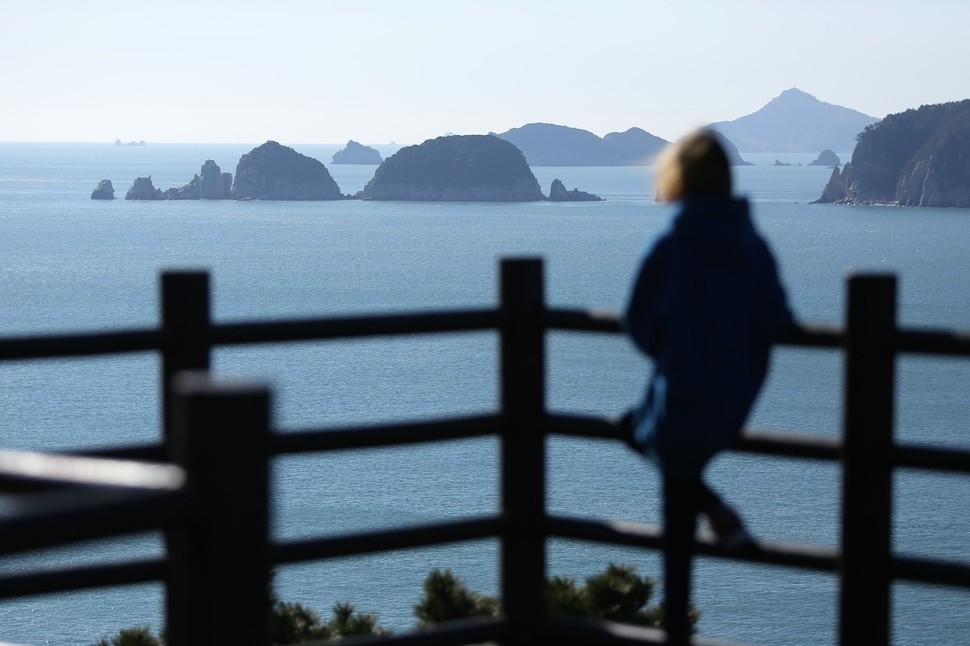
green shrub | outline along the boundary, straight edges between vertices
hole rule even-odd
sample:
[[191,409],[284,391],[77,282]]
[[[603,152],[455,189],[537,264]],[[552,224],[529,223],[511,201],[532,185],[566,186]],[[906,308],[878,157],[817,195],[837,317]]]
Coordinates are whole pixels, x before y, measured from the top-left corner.
[[143,627],[137,627],[120,630],[118,634],[110,639],[104,638],[97,642],[96,646],[163,646],[163,641],[158,637],[153,636],[148,626]]
[[[600,619],[651,627],[663,627],[663,606],[648,606],[656,585],[651,578],[637,576],[635,566],[611,564],[605,571],[587,578],[583,587],[573,578],[553,577],[546,582],[546,603],[550,615]],[[497,616],[501,607],[498,598],[470,591],[461,579],[448,570],[442,571],[435,569],[424,582],[424,598],[415,608],[415,614],[423,625],[462,618]],[[694,626],[699,618],[699,612],[691,606],[689,620]]]
[[377,625],[377,615],[368,613],[357,613],[354,605],[348,602],[334,604],[332,611],[332,617],[329,621],[321,622],[318,613],[298,603],[288,603],[274,600],[270,615],[270,623],[271,643],[275,646],[280,646],[308,641],[337,639],[354,635],[385,635],[389,631]]
[[[546,603],[550,615],[600,619],[652,627],[663,627],[663,605],[649,606],[656,584],[648,577],[637,576],[635,566],[611,564],[604,572],[588,577],[582,587],[573,578],[553,577],[546,582]],[[322,622],[318,613],[300,604],[279,601],[274,594],[269,615],[271,643],[277,646],[313,641],[335,640],[352,635],[384,635],[390,632],[378,625],[377,614],[359,613],[349,601],[332,606],[332,618]],[[501,607],[498,598],[469,590],[464,582],[451,571],[434,569],[425,580],[423,586],[424,596],[414,608],[414,613],[423,626],[463,618],[498,616]],[[121,630],[117,636],[99,641],[95,646],[164,646],[164,640],[151,634],[147,626]],[[695,626],[700,613],[691,606],[689,620]]]
[[499,609],[499,604],[496,598],[469,591],[465,584],[449,570],[434,569],[423,584],[424,596],[420,603],[415,606],[414,611],[421,624],[427,625],[460,618],[497,616]]

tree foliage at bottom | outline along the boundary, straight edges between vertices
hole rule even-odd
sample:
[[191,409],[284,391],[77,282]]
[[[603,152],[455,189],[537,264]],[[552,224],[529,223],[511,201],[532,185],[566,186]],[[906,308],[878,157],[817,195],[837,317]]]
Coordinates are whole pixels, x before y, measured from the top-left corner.
[[[599,619],[658,628],[663,626],[663,605],[649,606],[656,583],[649,577],[637,575],[635,566],[611,563],[604,572],[588,577],[583,585],[569,577],[551,577],[546,584],[546,603],[550,615]],[[434,570],[424,584],[425,596],[415,609],[416,616],[424,625],[462,618],[499,615],[500,605],[498,598],[470,591],[462,581],[449,570]],[[700,613],[691,606],[689,619],[692,625],[696,625]]]
[[[569,577],[551,577],[546,584],[546,603],[550,615],[598,619],[658,628],[663,626],[663,605],[649,606],[656,584],[650,577],[637,575],[635,566],[610,563],[605,571],[586,578],[584,586]],[[282,602],[274,594],[269,615],[271,643],[277,646],[313,641],[335,640],[354,635],[385,635],[391,631],[378,625],[377,615],[357,612],[355,606],[348,602],[334,604],[330,620],[322,621],[317,612],[301,604]],[[450,570],[434,569],[424,581],[422,599],[414,608],[414,613],[421,624],[425,626],[452,620],[477,617],[497,617],[501,611],[499,598],[469,590],[465,583]],[[164,646],[164,639],[153,635],[146,626],[122,630],[110,639],[101,639],[95,646]],[[692,626],[698,622],[699,612],[691,606],[689,618]]]
[[110,638],[103,638],[96,643],[96,646],[163,646],[164,643],[161,638],[153,635],[149,627],[145,626],[124,629],[120,630],[118,634]]

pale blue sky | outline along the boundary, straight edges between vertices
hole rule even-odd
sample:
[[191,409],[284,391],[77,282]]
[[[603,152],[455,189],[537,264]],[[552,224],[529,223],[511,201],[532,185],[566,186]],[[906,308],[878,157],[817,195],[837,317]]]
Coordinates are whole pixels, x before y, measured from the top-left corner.
[[0,58],[3,62],[0,141],[113,141],[258,143],[271,138],[286,143],[342,143],[351,138],[364,143],[416,143],[441,134],[499,132],[538,120],[587,129],[599,135],[636,126],[669,140],[696,126],[749,114],[793,85],[822,99],[879,117],[923,104],[970,98],[970,37],[970,3],[966,0],[733,0],[586,0],[465,2],[460,0],[279,0],[260,2],[100,0],[90,1],[0,1]]

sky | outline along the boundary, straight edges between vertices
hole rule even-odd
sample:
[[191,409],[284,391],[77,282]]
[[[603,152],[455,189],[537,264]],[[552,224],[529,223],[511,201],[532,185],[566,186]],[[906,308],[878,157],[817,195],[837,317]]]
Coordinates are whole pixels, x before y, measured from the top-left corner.
[[637,126],[669,141],[697,126],[750,114],[790,87],[797,87],[819,99],[878,117],[927,104],[970,98],[970,37],[970,3],[966,0],[582,0],[315,0],[211,1],[0,0],[0,92],[0,141],[122,141],[224,143],[344,143],[351,139],[365,144],[416,143],[441,135],[501,132],[533,122],[555,123],[605,134]]

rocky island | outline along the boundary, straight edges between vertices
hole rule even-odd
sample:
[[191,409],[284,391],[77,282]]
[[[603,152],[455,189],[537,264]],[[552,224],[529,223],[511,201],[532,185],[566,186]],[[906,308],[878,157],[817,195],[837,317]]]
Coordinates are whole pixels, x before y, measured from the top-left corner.
[[836,167],[841,164],[841,160],[835,152],[829,149],[825,149],[819,154],[817,158],[808,164],[810,166],[815,166]]
[[604,201],[601,197],[575,188],[568,191],[562,181],[557,178],[553,180],[550,188],[549,201],[561,202],[566,201]]
[[428,140],[419,145],[405,147],[385,160],[377,169],[374,176],[356,197],[366,200],[462,201],[514,202],[545,200],[539,185],[520,149],[511,143],[493,135],[451,135]]
[[329,200],[346,199],[324,165],[317,160],[303,155],[274,141],[269,141],[242,156],[237,165],[235,182],[231,173],[223,173],[218,165],[212,160],[207,160],[197,175],[186,185],[164,191],[153,186],[151,178],[136,178],[124,199],[133,200],[256,199],[261,200]]
[[231,197],[232,179],[232,173],[222,173],[220,167],[211,159],[205,162],[200,171],[189,183],[179,188],[172,188],[165,191],[165,199],[179,200],[190,199],[227,199]]
[[867,127],[860,133],[852,158],[841,170],[836,167],[820,198],[813,203],[866,204],[888,204],[909,206],[970,207],[970,114],[970,100],[925,106],[888,116],[879,123]]
[[379,152],[375,149],[371,147],[363,145],[355,141],[350,140],[343,149],[340,150],[332,156],[332,164],[339,164],[380,165],[383,160]]
[[285,200],[305,201],[312,200],[333,200],[346,199],[322,162],[299,153],[274,141],[268,141],[241,157],[237,165],[231,196],[236,199]]
[[[602,201],[600,197],[577,189],[567,190],[559,179],[552,182],[549,199],[545,197],[523,154],[511,143],[492,135],[452,135],[426,141],[422,144],[403,148],[380,164],[373,177],[354,198],[367,200],[524,202],[529,201]],[[347,199],[322,163],[274,141],[269,141],[240,157],[235,176],[225,172],[212,160],[207,160],[188,185],[163,191],[155,187],[150,176],[135,179],[124,199],[131,200],[187,200],[210,199],[273,200],[332,200]],[[92,199],[112,199],[105,196],[112,183],[104,179],[92,195]]]
[[165,199],[165,194],[159,189],[154,187],[151,176],[136,178],[127,192],[125,196],[125,200],[160,200]]
[[113,186],[111,180],[105,179],[100,181],[91,194],[91,199],[102,200],[111,200],[115,199]]
[[[181,187],[171,188],[164,191],[154,186],[151,177],[136,178],[126,194],[125,200],[187,200],[210,199],[227,199],[231,197],[232,177],[231,173],[222,173],[220,167],[212,160],[207,160],[203,165],[200,172],[187,184]],[[102,180],[92,195],[92,199],[108,199],[94,195],[102,191],[105,181],[110,189],[111,185],[110,180]]]

